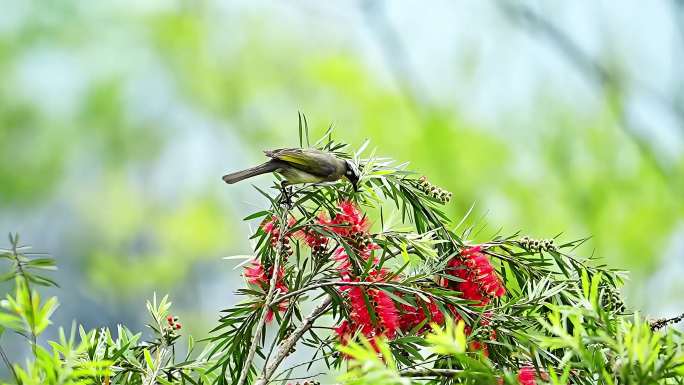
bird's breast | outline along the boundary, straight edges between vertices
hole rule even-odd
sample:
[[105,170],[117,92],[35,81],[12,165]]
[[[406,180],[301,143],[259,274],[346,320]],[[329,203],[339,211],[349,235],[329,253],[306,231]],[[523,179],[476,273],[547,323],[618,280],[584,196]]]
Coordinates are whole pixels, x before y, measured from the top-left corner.
[[307,183],[317,183],[323,181],[324,179],[320,177],[301,170],[297,169],[293,167],[288,167],[286,168],[282,168],[277,170],[278,173],[282,175],[286,180],[292,184]]

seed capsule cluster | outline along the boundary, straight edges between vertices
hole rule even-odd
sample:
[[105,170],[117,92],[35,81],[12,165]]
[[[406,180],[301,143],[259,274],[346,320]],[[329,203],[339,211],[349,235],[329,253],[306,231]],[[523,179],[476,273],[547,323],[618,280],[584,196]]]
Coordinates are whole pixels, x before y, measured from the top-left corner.
[[167,317],[167,321],[168,327],[166,328],[167,332],[171,333],[177,330],[180,330],[182,327],[181,323],[178,322],[178,317],[170,315],[168,316]]
[[368,248],[373,242],[369,234],[361,230],[355,230],[351,231],[348,238],[348,242],[356,252],[360,253]]
[[[294,253],[293,248],[291,241],[289,237],[283,237],[282,241],[282,245],[281,254],[286,256],[290,256]],[[277,250],[279,236],[276,234],[272,234],[270,240],[271,247],[275,250]]]
[[287,237],[282,240],[282,254],[288,256],[288,257],[292,255],[294,251],[289,237],[288,239]]
[[527,236],[523,236],[519,241],[520,246],[526,250],[535,251],[556,251],[557,249],[554,243],[554,239],[534,239]]
[[428,181],[426,176],[422,176],[418,181],[417,188],[426,194],[438,200],[444,204],[449,202],[452,197],[452,193],[439,187],[434,185]]
[[325,253],[327,249],[328,245],[328,238],[321,234],[311,230],[304,232],[304,238],[307,244],[311,249],[313,255],[320,255]]
[[607,287],[604,291],[601,301],[601,306],[608,310],[612,312],[620,313],[624,313],[626,309],[625,305],[621,297],[619,292],[616,288],[612,287]]

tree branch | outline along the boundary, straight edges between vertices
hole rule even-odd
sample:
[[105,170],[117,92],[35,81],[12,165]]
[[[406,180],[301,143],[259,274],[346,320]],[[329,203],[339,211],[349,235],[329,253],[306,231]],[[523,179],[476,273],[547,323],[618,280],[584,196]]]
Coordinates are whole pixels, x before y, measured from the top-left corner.
[[14,367],[9,360],[2,346],[0,346],[0,356],[5,364],[12,374],[14,379],[18,384],[20,381],[14,368]]
[[336,286],[380,286],[396,288],[397,289],[412,292],[419,292],[422,294],[435,298],[439,298],[433,294],[412,288],[407,288],[403,286],[392,283],[384,282],[374,282],[362,281],[358,282],[336,281],[332,281],[328,282],[324,282],[307,286],[307,287],[294,291],[288,293],[274,299],[269,305],[270,308],[284,301],[302,294],[306,292],[315,290],[320,288]]
[[684,313],[680,315],[675,317],[669,318],[662,318],[653,320],[649,322],[651,330],[654,331],[661,329],[669,325],[675,324],[680,322],[684,320]]
[[[585,76],[597,89],[617,92],[623,92],[625,88],[620,79],[616,76],[605,66],[595,59],[584,50],[569,36],[549,20],[522,3],[501,1],[498,4],[506,16],[523,27],[534,36],[542,36]],[[627,136],[635,145],[645,160],[649,162],[673,194],[679,194],[679,187],[671,181],[671,169],[662,164],[652,146],[643,139],[639,133],[638,125],[631,119],[622,102],[615,100],[609,100],[609,106],[617,121],[618,125]],[[684,123],[674,104],[665,97],[646,87],[635,80],[634,83],[650,98],[666,108],[678,117],[680,128]]]
[[284,205],[285,209],[280,217],[280,227],[273,267],[269,284],[269,288],[264,301],[264,305],[258,321],[255,326],[255,331],[249,346],[249,350],[244,362],[241,373],[236,385],[244,385],[251,368],[261,335],[262,330],[265,324],[267,314],[270,308],[270,304],[275,294],[278,274],[280,267],[280,260],[284,245],[284,239],[288,224],[288,217],[290,208],[289,205]]
[[288,338],[282,341],[274,358],[270,363],[266,363],[264,369],[262,376],[256,381],[255,385],[266,385],[280,364],[286,357],[297,342],[303,335],[307,331],[311,328],[315,320],[322,315],[323,315],[332,301],[332,297],[328,296],[303,320],[303,321],[290,335]]

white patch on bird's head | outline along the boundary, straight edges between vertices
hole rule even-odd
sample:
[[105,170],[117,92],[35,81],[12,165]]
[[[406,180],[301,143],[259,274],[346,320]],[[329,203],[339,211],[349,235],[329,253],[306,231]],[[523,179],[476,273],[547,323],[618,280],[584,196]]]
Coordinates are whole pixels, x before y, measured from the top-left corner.
[[347,168],[345,172],[345,175],[349,181],[353,184],[355,191],[361,175],[361,174],[359,169],[357,165],[353,162],[349,160],[345,160],[345,161]]

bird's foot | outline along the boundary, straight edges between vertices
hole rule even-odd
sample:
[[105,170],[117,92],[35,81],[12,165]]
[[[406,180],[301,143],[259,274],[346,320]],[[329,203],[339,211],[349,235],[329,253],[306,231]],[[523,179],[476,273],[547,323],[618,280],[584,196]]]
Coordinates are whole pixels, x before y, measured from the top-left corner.
[[285,206],[287,207],[291,207],[292,205],[292,198],[294,194],[293,195],[292,187],[288,185],[286,181],[282,181],[284,182],[281,182],[281,198],[280,203]]

